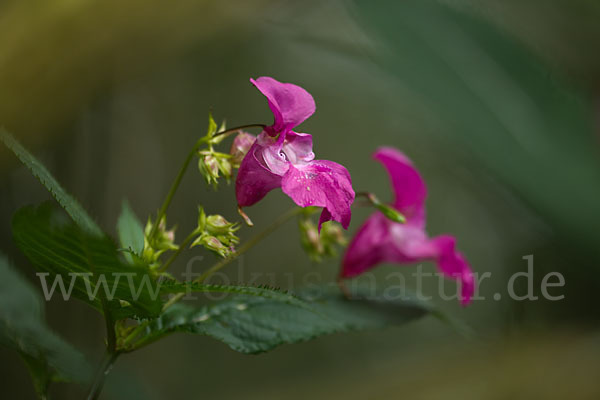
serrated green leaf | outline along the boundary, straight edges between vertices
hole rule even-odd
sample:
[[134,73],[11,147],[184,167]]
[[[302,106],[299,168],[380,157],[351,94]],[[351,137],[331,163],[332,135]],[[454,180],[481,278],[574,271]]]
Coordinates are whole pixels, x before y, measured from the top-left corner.
[[[118,219],[117,225],[117,229],[121,246],[126,249],[128,249],[136,255],[141,257],[144,247],[144,229],[141,223],[130,207],[128,202],[125,199],[122,204],[122,211]],[[131,254],[125,251],[124,256],[131,263],[133,263],[133,258]]]
[[[20,209],[13,218],[12,229],[16,244],[32,263],[37,270],[48,274],[45,279],[46,286],[41,287],[48,295],[57,279],[61,280],[65,289],[72,287],[72,295],[102,311],[101,298],[105,298],[116,319],[132,315],[147,317],[157,316],[161,310],[162,302],[157,292],[154,297],[150,290],[157,291],[157,284],[151,275],[147,266],[127,264],[120,260],[118,251],[112,240],[105,236],[95,236],[88,233],[66,218],[64,214],[48,203],[36,208],[31,206]],[[54,296],[60,296],[61,287],[56,283]],[[122,306],[121,300],[127,302],[128,306]]]
[[91,369],[81,353],[54,333],[45,323],[42,300],[34,288],[14,270],[5,257],[0,254],[0,344],[14,349],[22,356],[30,371],[38,394],[43,395],[51,382],[62,381],[86,381],[90,376]]
[[17,157],[46,188],[56,200],[65,210],[80,228],[93,235],[100,236],[104,234],[99,227],[83,208],[72,196],[68,194],[50,173],[43,164],[30,153],[9,133],[5,129],[0,127],[0,139]]
[[309,307],[309,304],[291,293],[280,289],[267,287],[242,286],[230,285],[206,284],[194,282],[179,282],[172,280],[168,280],[161,283],[160,289],[162,294],[195,293],[227,293],[265,298],[302,307]]
[[194,307],[179,303],[166,310],[164,314],[150,324],[141,342],[143,344],[155,341],[172,332],[186,332],[210,336],[229,345],[233,350],[244,353],[258,353],[268,351],[280,345],[306,341],[327,334],[377,329],[404,324],[428,313],[431,309],[426,303],[408,300],[395,300],[387,301],[381,296],[366,296],[365,290],[358,290],[351,300],[346,299],[337,288],[320,288],[315,290],[301,292],[297,297],[307,306],[301,306],[277,299],[252,296],[237,296],[202,307]]

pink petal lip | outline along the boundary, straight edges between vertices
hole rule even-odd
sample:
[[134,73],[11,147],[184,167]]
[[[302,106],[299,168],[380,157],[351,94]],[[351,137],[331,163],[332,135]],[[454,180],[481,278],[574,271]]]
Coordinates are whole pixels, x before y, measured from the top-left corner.
[[323,207],[327,211],[322,214],[319,226],[327,220],[333,219],[341,223],[344,228],[348,228],[351,217],[351,205],[355,196],[349,174],[344,167],[331,161],[323,160],[314,160],[302,165],[291,165],[287,172],[282,179],[282,190],[298,205],[302,207],[315,206]]
[[473,274],[469,265],[464,257],[456,248],[456,239],[446,234],[430,239],[425,231],[425,200],[427,192],[424,181],[409,159],[399,151],[390,147],[379,149],[374,155],[375,159],[381,162],[388,172],[395,197],[393,206],[407,217],[406,225],[391,221],[379,212],[372,214],[359,229],[351,241],[344,256],[340,273],[341,278],[351,278],[359,275],[382,263],[391,263],[406,264],[430,260],[436,262],[439,270],[447,277],[461,282],[461,304],[468,305],[475,291]]

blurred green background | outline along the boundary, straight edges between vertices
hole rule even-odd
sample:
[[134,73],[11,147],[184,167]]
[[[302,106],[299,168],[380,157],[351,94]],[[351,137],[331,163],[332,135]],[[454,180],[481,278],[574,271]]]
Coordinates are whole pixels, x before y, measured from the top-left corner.
[[[432,318],[387,331],[326,337],[307,343],[283,347],[263,356],[243,356],[208,338],[178,335],[119,360],[108,381],[104,399],[173,399],[206,398],[291,399],[322,398],[431,399],[600,398],[600,336],[598,328],[600,193],[600,52],[600,4],[593,0],[482,1],[472,0],[420,1],[175,1],[9,0],[0,3],[0,122],[46,163],[62,184],[80,200],[105,229],[112,233],[124,197],[142,219],[156,211],[190,146],[205,132],[208,110],[231,126],[272,121],[266,102],[247,79],[265,75],[303,86],[315,97],[318,112],[300,127],[313,135],[317,158],[336,160],[350,169],[355,189],[390,197],[386,174],[369,156],[380,145],[398,146],[412,158],[429,184],[428,229],[430,234],[453,233],[476,273],[492,272],[479,291],[486,299],[466,308],[438,299],[436,282],[423,288],[451,317],[467,322],[473,332],[468,339]],[[333,280],[338,269],[337,260],[313,265],[302,252],[295,223],[290,223],[243,258],[243,265],[228,268],[232,281],[260,272],[259,282],[294,288],[318,275],[322,281]],[[4,147],[0,149],[0,248],[35,282],[34,270],[16,250],[10,235],[10,217],[20,206],[49,199],[47,193]],[[103,320],[80,302],[55,299],[46,306],[51,326],[83,351],[94,364],[103,354]],[[224,185],[218,193],[206,187],[196,169],[190,169],[168,215],[184,233],[196,226],[196,205],[201,202],[208,211],[237,219],[233,187]],[[558,270],[566,280],[561,302],[493,300],[493,293],[505,293],[510,274],[526,270],[526,255],[534,255],[534,278],[537,295],[544,274]],[[16,354],[1,347],[2,398],[35,398],[26,369]],[[247,211],[260,228],[290,206],[291,201],[278,190]],[[56,385],[57,398],[82,398],[85,388],[74,385]],[[386,273],[400,270],[398,266],[383,266],[374,273],[384,288]],[[370,210],[357,209],[350,230],[355,231]],[[192,250],[177,263],[176,272],[202,250]],[[212,263],[209,256],[193,265],[196,271]],[[414,268],[402,267],[408,279]],[[242,238],[253,233],[243,228]]]

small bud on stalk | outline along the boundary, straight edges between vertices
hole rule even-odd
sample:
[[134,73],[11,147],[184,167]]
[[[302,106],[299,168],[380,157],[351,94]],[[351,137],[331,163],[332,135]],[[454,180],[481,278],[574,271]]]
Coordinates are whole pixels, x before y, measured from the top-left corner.
[[250,149],[256,140],[255,136],[249,133],[243,131],[239,131],[233,142],[230,150],[230,154],[232,157],[231,162],[234,168],[239,168],[243,159]]
[[309,256],[310,259],[316,262],[321,262],[324,257],[334,257],[337,255],[336,246],[345,246],[347,241],[339,224],[333,222],[329,222],[322,225],[321,232],[319,233],[317,224],[310,218],[310,210],[299,217],[299,227],[301,238],[301,243],[305,251]]
[[144,248],[142,258],[153,267],[157,267],[159,258],[165,251],[172,250],[176,250],[180,247],[174,243],[175,237],[175,227],[168,231],[166,228],[166,217],[163,217],[160,222],[152,237],[150,235],[153,229],[153,221],[149,218],[144,231]]
[[206,150],[202,150],[198,152],[199,158],[199,162],[198,164],[200,172],[205,179],[206,183],[216,187],[218,183],[218,179],[222,174],[227,180],[229,182],[232,176],[232,171],[233,169],[230,161],[231,157],[230,155],[223,153],[217,152],[211,149]]
[[220,215],[211,215],[207,216],[202,207],[199,207],[199,211],[198,226],[195,232],[199,236],[192,242],[191,247],[198,246],[202,246],[224,258],[230,256],[235,250],[235,245],[239,242],[239,238],[234,234],[239,228],[238,223],[231,223]]

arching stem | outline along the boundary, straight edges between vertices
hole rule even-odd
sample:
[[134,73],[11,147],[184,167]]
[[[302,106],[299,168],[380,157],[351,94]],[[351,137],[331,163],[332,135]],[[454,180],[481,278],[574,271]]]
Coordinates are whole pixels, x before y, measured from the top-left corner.
[[[168,208],[175,194],[188,167],[194,156],[201,146],[208,143],[208,138],[204,137],[197,141],[187,156],[182,165],[157,215],[157,219],[153,225],[148,239],[153,239],[160,222],[165,215]],[[243,129],[255,127],[259,127],[263,128],[266,126],[262,124],[248,124],[231,128],[221,132],[216,133],[213,137],[230,134]]]

